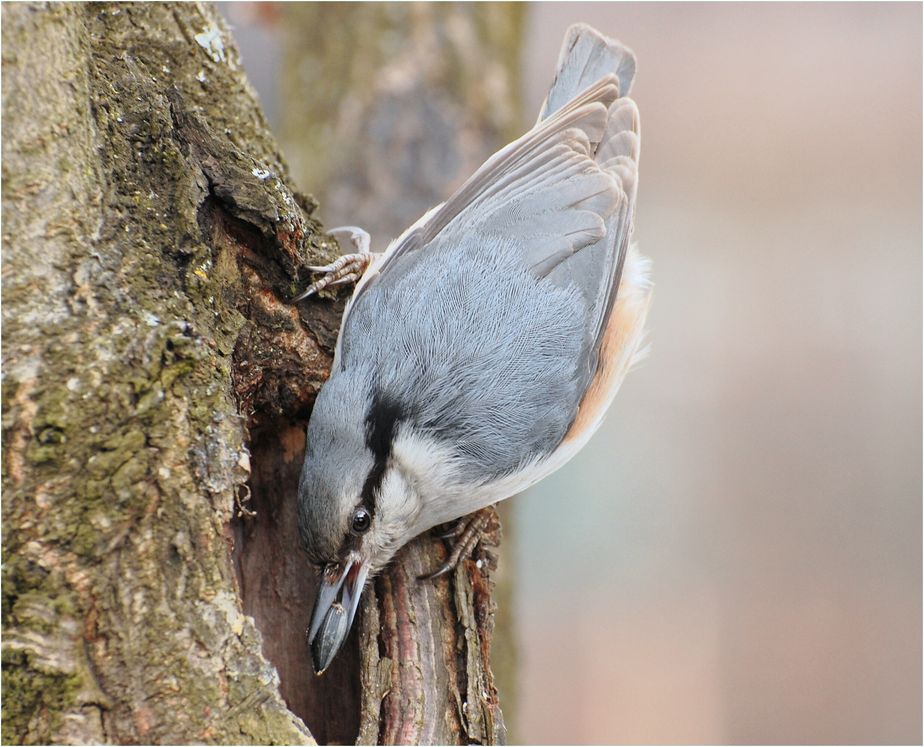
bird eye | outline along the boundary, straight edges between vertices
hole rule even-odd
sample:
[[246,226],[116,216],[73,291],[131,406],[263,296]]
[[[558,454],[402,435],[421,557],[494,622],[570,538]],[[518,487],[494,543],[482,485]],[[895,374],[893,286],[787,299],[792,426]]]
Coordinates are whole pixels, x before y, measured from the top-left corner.
[[359,507],[354,510],[351,523],[351,529],[354,534],[364,534],[371,527],[371,517],[368,511],[364,507]]

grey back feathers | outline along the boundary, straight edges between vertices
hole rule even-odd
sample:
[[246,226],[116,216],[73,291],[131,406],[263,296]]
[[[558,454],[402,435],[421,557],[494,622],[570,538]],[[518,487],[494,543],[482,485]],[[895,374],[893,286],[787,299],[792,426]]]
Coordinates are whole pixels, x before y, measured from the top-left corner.
[[389,249],[376,274],[355,293],[342,326],[337,368],[319,397],[311,421],[301,501],[334,500],[332,483],[355,486],[364,484],[379,459],[368,436],[376,421],[375,408],[388,403],[388,419],[435,439],[451,449],[463,483],[474,486],[502,477],[554,451],[566,434],[597,368],[601,337],[612,308],[631,230],[636,190],[639,147],[637,111],[633,102],[623,97],[631,85],[636,63],[630,50],[579,24],[566,36],[555,80],[535,128],[490,158],[452,197],[404,234]]
[[518,241],[500,234],[448,235],[436,239],[414,262],[397,264],[384,281],[368,291],[346,320],[340,359],[342,374],[374,392],[372,397],[400,404],[401,421],[453,448],[464,482],[473,486],[512,472],[524,461],[555,448],[572,420],[577,401],[575,368],[586,342],[583,317],[586,311],[577,292],[538,279],[522,265]]

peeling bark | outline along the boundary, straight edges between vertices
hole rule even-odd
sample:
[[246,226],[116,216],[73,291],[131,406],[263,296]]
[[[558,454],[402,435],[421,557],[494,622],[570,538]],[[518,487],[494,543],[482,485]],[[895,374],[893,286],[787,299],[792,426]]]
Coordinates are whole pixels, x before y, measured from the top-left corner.
[[363,607],[360,640],[363,680],[360,743],[403,744],[505,744],[506,730],[490,664],[490,653],[495,611],[491,573],[496,570],[496,548],[500,540],[500,525],[495,512],[474,557],[463,562],[449,575],[433,581],[418,581],[419,576],[429,573],[443,558],[438,541],[425,536],[408,545],[375,583],[374,593]]

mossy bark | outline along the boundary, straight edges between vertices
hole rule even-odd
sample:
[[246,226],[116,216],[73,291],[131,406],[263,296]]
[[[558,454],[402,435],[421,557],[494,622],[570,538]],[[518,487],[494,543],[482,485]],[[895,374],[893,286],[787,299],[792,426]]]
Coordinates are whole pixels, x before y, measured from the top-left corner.
[[[225,26],[210,7],[190,4],[4,4],[3,11],[3,742],[11,743],[74,742],[144,742],[307,743],[312,736],[279,696],[277,671],[261,654],[261,634],[241,609],[231,559],[231,519],[250,475],[247,421],[240,413],[276,411],[302,421],[330,362],[328,350],[280,299],[295,287],[300,266],[327,254],[308,200],[294,193]],[[275,365],[260,368],[260,346],[273,346]],[[278,375],[286,365],[300,373],[294,380]],[[321,311],[335,329],[336,309]]]

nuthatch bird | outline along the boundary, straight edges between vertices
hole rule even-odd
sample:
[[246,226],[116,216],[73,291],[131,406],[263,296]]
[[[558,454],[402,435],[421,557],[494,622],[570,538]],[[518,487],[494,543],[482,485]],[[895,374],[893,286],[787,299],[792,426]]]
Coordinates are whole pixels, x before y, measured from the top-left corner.
[[[326,669],[348,635],[366,579],[386,565],[399,548],[424,531],[476,511],[526,489],[566,463],[586,443],[599,424],[640,347],[650,295],[647,261],[630,244],[636,200],[640,140],[638,110],[628,94],[636,70],[633,52],[580,23],[568,30],[559,59],[557,73],[534,128],[487,160],[458,191],[411,226],[381,254],[351,254],[320,270],[329,273],[299,298],[331,283],[359,280],[341,324],[331,376],[318,395],[308,426],[306,455],[298,489],[299,534],[310,558],[321,570],[321,584],[308,634],[317,673]],[[350,233],[358,247],[368,249],[368,236],[357,229]]]

